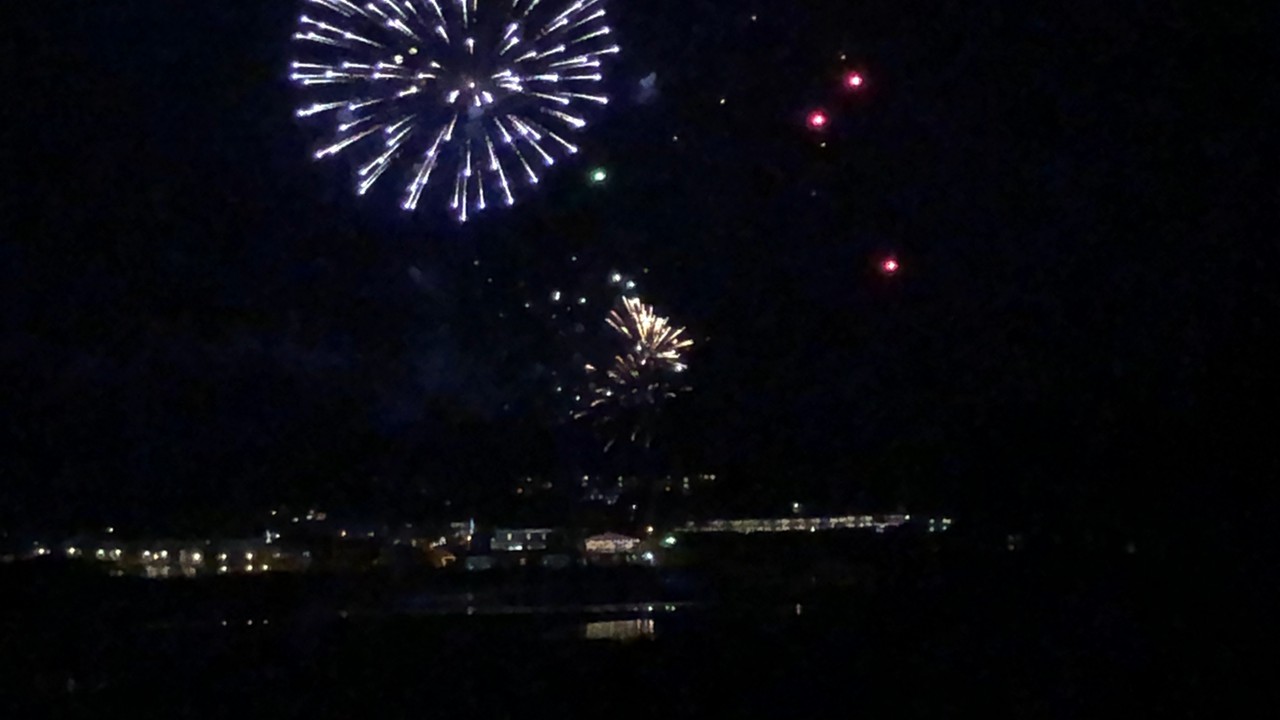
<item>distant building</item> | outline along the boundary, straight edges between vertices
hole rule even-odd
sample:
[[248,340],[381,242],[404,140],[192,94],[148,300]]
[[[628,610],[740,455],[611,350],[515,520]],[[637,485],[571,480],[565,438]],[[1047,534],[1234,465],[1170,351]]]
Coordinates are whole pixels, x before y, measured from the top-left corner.
[[476,531],[474,519],[458,522],[450,522],[447,534],[448,544],[457,547],[470,548]]
[[655,479],[648,479],[638,476],[585,475],[575,481],[581,492],[580,499],[584,502],[593,503],[597,502],[612,505],[616,504],[623,495],[639,492],[645,492],[649,489],[660,489],[664,492],[690,496],[714,483],[717,475],[709,473],[700,473],[691,475],[671,476]]
[[527,528],[523,529],[503,528],[498,528],[494,530],[490,548],[494,552],[512,552],[546,550],[552,534],[553,530],[546,528]]
[[641,543],[640,539],[616,533],[605,533],[588,537],[585,541],[585,549],[588,554],[597,555],[612,555],[630,553]]
[[696,533],[713,533],[718,532],[743,533],[814,532],[832,530],[869,528],[881,531],[886,527],[895,527],[903,524],[909,520],[911,516],[899,514],[887,515],[858,515],[823,517],[802,517],[724,520],[712,520],[699,523],[690,522],[683,528],[683,532]]

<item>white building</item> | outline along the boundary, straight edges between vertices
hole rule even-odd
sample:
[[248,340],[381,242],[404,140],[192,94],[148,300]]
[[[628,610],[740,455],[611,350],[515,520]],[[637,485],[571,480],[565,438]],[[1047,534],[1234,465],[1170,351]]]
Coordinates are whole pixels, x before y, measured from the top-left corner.
[[640,543],[640,539],[616,533],[605,533],[589,537],[585,540],[585,549],[588,554],[606,555],[623,554],[633,551]]
[[545,550],[553,530],[545,528],[528,528],[522,529],[498,528],[494,530],[492,542],[490,547],[493,552],[513,552],[539,550]]

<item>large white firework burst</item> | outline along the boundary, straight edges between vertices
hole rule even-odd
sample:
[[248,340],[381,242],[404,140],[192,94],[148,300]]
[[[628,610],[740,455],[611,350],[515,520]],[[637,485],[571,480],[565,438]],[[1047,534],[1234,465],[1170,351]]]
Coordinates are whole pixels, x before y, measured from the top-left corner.
[[[602,375],[595,366],[587,365],[588,396],[584,407],[575,413],[575,417],[594,416],[599,423],[626,429],[631,441],[649,445],[656,413],[666,401],[689,389],[680,379],[686,369],[685,356],[694,343],[684,336],[684,328],[676,326],[636,297],[622,297],[622,310],[612,309],[607,324],[625,346]],[[616,434],[607,441],[606,450],[618,439]]]
[[316,160],[346,154],[355,160],[356,192],[363,195],[395,165],[405,168],[403,209],[414,211],[428,187],[442,185],[452,212],[461,221],[496,202],[513,204],[516,184],[537,185],[540,170],[579,150],[570,135],[586,126],[589,109],[608,104],[608,97],[599,91],[605,57],[619,52],[601,0],[380,0],[360,4],[350,0],[307,0],[294,37],[302,49],[291,67],[291,79],[306,91],[310,102],[296,112],[298,117],[323,119],[334,131],[315,153]]

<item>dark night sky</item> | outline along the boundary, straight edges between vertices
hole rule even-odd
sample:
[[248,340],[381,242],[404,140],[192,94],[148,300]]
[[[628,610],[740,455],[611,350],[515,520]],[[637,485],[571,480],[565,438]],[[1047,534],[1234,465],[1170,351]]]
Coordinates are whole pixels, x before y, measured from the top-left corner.
[[[642,76],[656,71],[661,93],[653,103],[617,102],[584,139],[585,163],[558,171],[534,197],[461,228],[435,209],[406,217],[386,196],[353,197],[344,165],[311,163],[312,133],[291,117],[298,95],[285,80],[296,4],[281,0],[48,2],[18,4],[6,12],[10,76],[20,87],[4,106],[3,185],[0,522],[27,524],[215,517],[285,499],[392,508],[419,493],[465,493],[520,473],[576,468],[588,454],[586,434],[548,422],[544,325],[513,310],[553,288],[590,282],[612,267],[641,274],[646,297],[690,327],[700,346],[691,361],[695,391],[670,408],[663,425],[661,464],[726,473],[745,497],[938,507],[998,515],[1087,515],[1102,522],[1200,500],[1197,488],[1245,438],[1229,421],[1263,407],[1252,357],[1276,306],[1274,239],[1259,230],[1274,218],[1275,186],[1259,205],[1264,110],[1275,110],[1258,63],[1262,23],[1199,3],[820,2],[639,0],[612,3],[624,56],[610,77],[611,93],[628,99]],[[834,113],[824,149],[803,126],[804,111],[822,105]],[[870,83],[854,97],[839,91],[845,66],[861,67]],[[892,251],[904,265],[894,279],[875,273],[876,260]],[[607,187],[591,188],[582,177],[597,162],[611,171]]]

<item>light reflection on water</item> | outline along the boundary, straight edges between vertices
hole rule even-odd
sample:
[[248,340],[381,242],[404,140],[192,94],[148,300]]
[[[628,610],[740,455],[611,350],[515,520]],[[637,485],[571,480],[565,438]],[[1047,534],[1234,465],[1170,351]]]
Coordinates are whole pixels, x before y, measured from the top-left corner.
[[633,619],[592,621],[584,623],[582,627],[583,633],[582,637],[586,640],[605,640],[623,642],[652,638],[655,633],[655,623],[653,617],[642,617]]
[[548,605],[486,604],[444,604],[429,606],[407,603],[396,611],[400,614],[423,616],[455,615],[464,614],[470,616],[521,615],[552,616],[585,615],[642,615],[672,613],[702,607],[698,602],[657,602],[631,603]]

